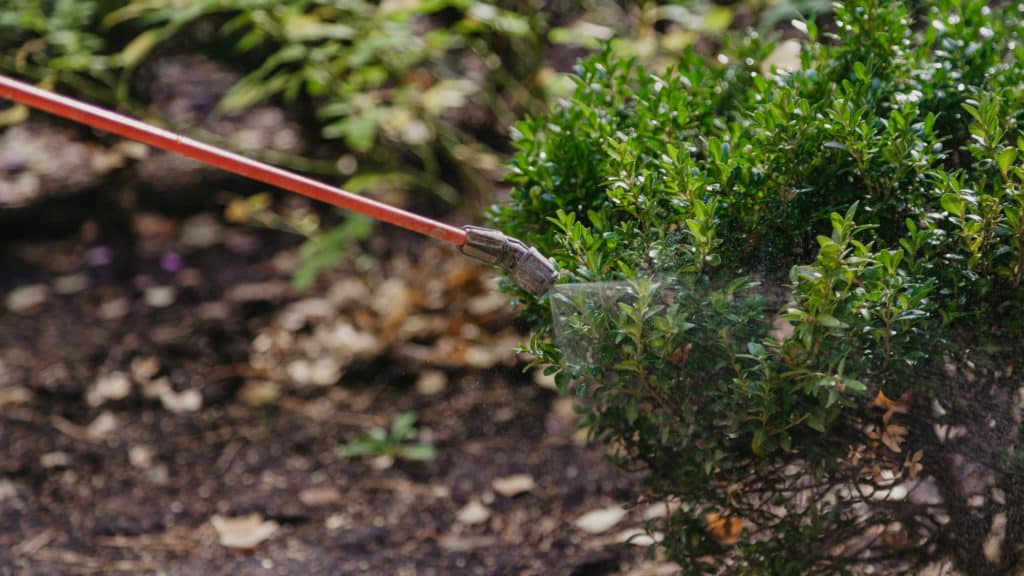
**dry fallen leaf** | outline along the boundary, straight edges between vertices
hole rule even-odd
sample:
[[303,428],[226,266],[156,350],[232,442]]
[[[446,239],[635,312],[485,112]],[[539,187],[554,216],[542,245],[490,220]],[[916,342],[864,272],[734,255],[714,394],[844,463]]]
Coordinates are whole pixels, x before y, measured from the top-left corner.
[[158,374],[161,369],[161,364],[158,358],[151,356],[145,357],[138,356],[133,358],[130,365],[132,377],[138,382],[146,382],[152,380]]
[[173,413],[178,414],[198,411],[202,406],[202,395],[198,390],[192,389],[188,389],[179,393],[167,386],[159,392],[160,401],[164,408]]
[[852,465],[855,466],[859,465],[860,462],[864,455],[864,453],[868,446],[861,444],[856,447],[851,446],[849,452],[848,457]]
[[223,229],[215,216],[211,214],[205,213],[188,218],[180,228],[180,243],[186,247],[198,249],[207,248],[220,242],[223,236]]
[[532,476],[528,474],[516,474],[510,476],[496,479],[492,481],[492,486],[495,491],[502,496],[511,498],[517,495],[529,492],[533,490],[536,484]]
[[462,553],[480,549],[494,548],[497,539],[493,536],[454,534],[444,534],[437,542],[445,552]]
[[230,518],[214,515],[210,520],[218,535],[221,545],[228,548],[238,548],[245,549],[254,548],[272,536],[278,529],[278,524],[273,521],[264,521],[261,515],[256,513],[243,516]]
[[[12,387],[0,387],[0,408],[10,405],[22,404],[31,402],[34,396],[31,390],[22,386],[14,386]],[[0,386],[3,386],[3,382],[0,382]]]
[[881,442],[892,451],[897,453],[901,453],[901,445],[904,440],[908,430],[906,427],[898,425],[888,425],[883,433],[881,437]]
[[983,554],[986,560],[993,564],[998,564],[1003,557],[1002,552],[1005,543],[1007,532],[1007,514],[1004,512],[999,512],[993,516],[991,527],[985,540],[983,546]]
[[404,320],[415,310],[415,290],[401,278],[393,277],[386,280],[376,287],[371,298],[370,307],[381,319],[381,327],[383,331],[390,332],[399,327]]
[[485,522],[490,516],[490,510],[478,500],[472,499],[456,513],[456,520],[460,523],[466,525],[475,525]]
[[923,450],[919,450],[908,456],[905,462],[905,466],[908,470],[909,474],[911,478],[916,478],[923,468],[921,462],[923,458]]
[[346,276],[330,286],[327,291],[327,298],[339,309],[345,309],[362,306],[364,302],[370,298],[370,293],[364,281]]
[[39,461],[41,466],[46,469],[55,468],[61,468],[69,466],[71,462],[70,456],[66,453],[61,451],[55,451],[42,454]]
[[97,316],[103,320],[115,320],[124,317],[130,312],[131,304],[127,298],[119,297],[110,300],[104,301],[99,307],[97,311]]
[[40,284],[22,286],[14,289],[7,294],[5,298],[5,305],[11,311],[17,314],[27,315],[38,311],[46,301],[49,295],[49,289],[46,285]]
[[663,518],[667,516],[672,512],[678,509],[679,505],[678,501],[671,501],[669,502],[656,502],[649,505],[644,509],[641,515],[643,520],[648,521]]
[[315,359],[301,358],[289,362],[286,367],[286,372],[293,382],[300,385],[329,386],[338,382],[341,377],[344,368],[339,360],[331,356],[325,355]]
[[606,508],[590,511],[577,518],[574,524],[577,528],[589,534],[600,534],[608,531],[622,520],[626,515],[626,510],[620,506],[614,506]]
[[895,400],[890,399],[880,390],[873,400],[870,406],[891,410],[897,413],[905,413],[909,411],[911,395],[910,391],[904,394],[899,399]]
[[671,363],[680,368],[684,368],[688,362],[690,353],[694,344],[688,342],[686,345],[678,348],[673,352],[670,358]]
[[254,407],[272,405],[281,397],[281,387],[275,382],[268,380],[249,380],[239,390],[237,394],[238,398],[245,404],[249,406]]
[[18,495],[17,487],[13,482],[6,480],[0,480],[0,502],[4,502],[6,500],[14,500]]
[[481,370],[485,370],[490,369],[497,365],[502,359],[494,345],[471,345],[465,348],[462,361],[465,366]]
[[143,298],[147,306],[154,308],[166,308],[174,304],[177,296],[177,289],[173,286],[153,286],[148,288],[144,291]]
[[155,450],[149,446],[140,444],[132,446],[129,450],[129,461],[132,466],[139,469],[144,470],[148,469],[152,466],[155,455]]
[[83,291],[89,287],[89,277],[85,274],[79,273],[61,276],[55,279],[53,283],[53,293],[60,295],[71,295]]
[[124,399],[130,394],[132,385],[128,376],[120,372],[113,372],[108,374],[101,376],[96,380],[86,393],[86,400],[89,405],[95,407],[100,405],[109,400],[114,401]]
[[467,310],[472,316],[477,317],[485,316],[500,312],[509,306],[510,299],[508,295],[498,290],[488,291],[469,299],[467,303]]
[[343,514],[332,514],[325,520],[324,525],[327,530],[334,531],[343,528],[350,524],[350,519]]
[[885,531],[881,537],[883,542],[889,549],[897,551],[909,549],[915,545],[906,531],[901,528],[896,528],[898,529]]
[[886,410],[886,411],[883,415],[882,421],[884,426],[888,426],[890,423],[894,414],[895,414],[894,410],[890,408]]
[[334,353],[347,355],[356,358],[373,358],[380,354],[385,348],[385,343],[381,341],[377,334],[371,331],[362,331],[346,320],[338,320],[331,325],[327,325],[317,329],[316,334],[317,340]]
[[300,300],[290,303],[278,316],[281,327],[290,332],[297,332],[309,325],[315,320],[322,320],[332,318],[335,314],[335,309],[331,302],[323,298],[314,297]]
[[86,430],[86,434],[89,439],[96,441],[103,440],[118,429],[119,423],[115,415],[109,411],[104,411],[94,419],[89,425]]
[[380,471],[390,469],[395,463],[395,457],[387,454],[382,454],[374,457],[370,459],[370,465],[373,470]]
[[342,496],[339,490],[332,486],[321,486],[319,487],[313,487],[302,490],[299,494],[299,499],[302,504],[312,507],[318,507],[333,504],[341,501]]
[[415,384],[415,388],[417,393],[424,396],[433,396],[444,392],[447,386],[448,380],[447,376],[443,371],[435,370],[425,370],[419,376]]
[[717,541],[722,544],[728,545],[735,544],[739,539],[743,529],[743,518],[736,516],[728,516],[724,517],[717,513],[707,513],[705,517],[710,535]]

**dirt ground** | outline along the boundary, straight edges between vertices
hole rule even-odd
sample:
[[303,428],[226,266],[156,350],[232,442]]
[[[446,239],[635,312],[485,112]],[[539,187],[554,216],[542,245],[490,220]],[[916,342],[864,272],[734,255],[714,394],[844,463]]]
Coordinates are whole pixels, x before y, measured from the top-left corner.
[[[9,213],[0,252],[0,559],[0,574],[670,574],[673,566],[648,558],[642,541],[627,542],[660,508],[634,504],[640,479],[617,470],[577,432],[570,401],[560,398],[515,349],[525,337],[508,302],[497,290],[491,273],[452,251],[384,227],[305,293],[290,287],[299,241],[290,233],[226,223],[221,200],[197,210],[136,207],[112,217],[102,201],[109,192],[92,192],[55,227],[34,229],[40,208]],[[437,456],[426,462],[390,456],[346,457],[338,450],[409,410],[418,416],[416,442],[433,445]]]

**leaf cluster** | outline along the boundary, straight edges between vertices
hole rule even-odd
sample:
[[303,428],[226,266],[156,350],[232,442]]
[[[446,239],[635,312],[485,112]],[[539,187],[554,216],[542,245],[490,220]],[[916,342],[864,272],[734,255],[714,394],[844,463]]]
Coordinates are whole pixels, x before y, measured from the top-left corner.
[[841,569],[842,560],[828,555],[829,530],[851,522],[850,507],[835,499],[809,508],[780,479],[781,470],[794,462],[820,479],[839,472],[847,441],[858,437],[868,393],[899,397],[909,390],[925,398],[943,393],[942,361],[961,349],[1020,338],[1024,324],[1024,164],[1022,78],[1019,9],[995,10],[979,0],[855,1],[835,4],[834,22],[826,29],[804,20],[792,23],[804,35],[798,71],[785,72],[764,64],[778,44],[752,33],[732,38],[713,59],[688,51],[668,70],[653,72],[607,51],[578,64],[573,95],[545,114],[517,123],[511,201],[490,211],[492,222],[554,256],[565,282],[543,303],[524,299],[526,315],[537,327],[530,347],[563,388],[580,394],[584,425],[613,448],[623,465],[645,467],[651,494],[682,501],[680,512],[667,522],[665,544],[671,555],[696,573],[713,569],[704,559],[723,550],[706,529],[704,513],[741,513],[750,523],[750,542],[736,549],[737,563],[755,573]]
[[47,3],[36,0],[12,0],[0,8],[0,69],[13,70],[51,87],[59,81],[87,97],[110,92],[104,88],[115,78],[116,63],[112,58],[98,24],[104,9],[110,9],[111,2],[100,0],[55,0]]

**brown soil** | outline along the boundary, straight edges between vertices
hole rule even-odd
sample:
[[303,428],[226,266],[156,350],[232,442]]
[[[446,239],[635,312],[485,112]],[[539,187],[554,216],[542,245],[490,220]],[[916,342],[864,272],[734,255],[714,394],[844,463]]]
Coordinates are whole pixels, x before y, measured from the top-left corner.
[[[288,286],[298,241],[284,233],[223,223],[217,211],[195,218],[134,211],[123,216],[133,231],[108,227],[88,213],[76,232],[1,246],[0,289],[7,303],[0,313],[0,574],[643,574],[672,573],[671,566],[643,560],[645,548],[621,542],[624,530],[644,526],[642,506],[599,535],[576,528],[574,521],[588,511],[634,502],[639,481],[611,467],[600,448],[582,443],[566,401],[537,383],[513,347],[523,339],[508,303],[496,298],[490,271],[469,264],[456,253],[378,228],[387,238],[371,241],[304,295]],[[410,409],[418,415],[419,439],[437,447],[437,457],[430,462],[341,457],[336,449]],[[279,526],[270,537],[245,550],[225,547],[210,518],[249,515]],[[497,493],[491,482],[516,474],[528,474],[535,486],[513,497]],[[473,519],[464,507],[473,500],[487,510]]]

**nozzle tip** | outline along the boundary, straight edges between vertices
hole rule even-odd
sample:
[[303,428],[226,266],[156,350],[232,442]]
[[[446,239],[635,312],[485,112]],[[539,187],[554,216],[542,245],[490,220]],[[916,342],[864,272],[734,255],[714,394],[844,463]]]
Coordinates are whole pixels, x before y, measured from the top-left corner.
[[460,249],[466,255],[486,263],[501,267],[506,271],[513,282],[535,297],[541,297],[551,288],[558,276],[556,269],[550,260],[545,257],[535,248],[529,247],[519,240],[508,236],[494,229],[471,226],[464,226],[467,236],[466,242]]
[[515,267],[509,270],[510,278],[519,286],[535,297],[540,297],[547,293],[557,279],[558,275],[554,265],[535,248],[530,247]]

